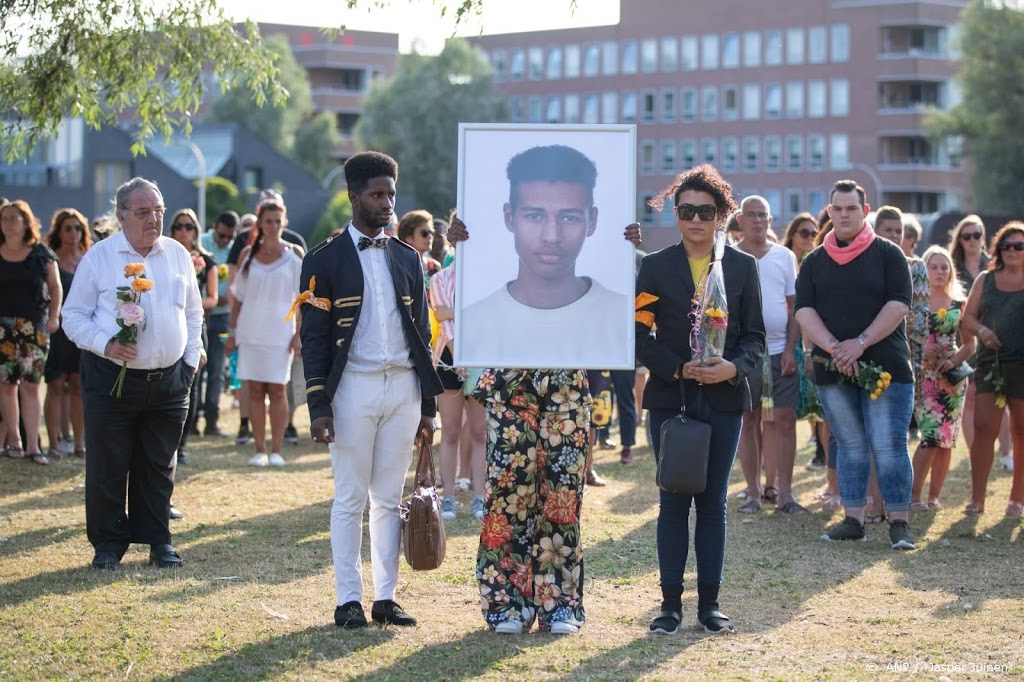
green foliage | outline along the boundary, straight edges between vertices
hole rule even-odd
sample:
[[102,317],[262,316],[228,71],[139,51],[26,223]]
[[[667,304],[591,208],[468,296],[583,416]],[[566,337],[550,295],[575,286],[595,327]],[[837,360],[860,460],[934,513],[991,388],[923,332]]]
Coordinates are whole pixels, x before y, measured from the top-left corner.
[[328,205],[323,215],[315,227],[309,241],[310,246],[318,244],[327,238],[334,229],[345,226],[352,218],[352,208],[347,191],[343,190],[334,195]]
[[1024,178],[1024,156],[1020,152],[1024,139],[1024,91],[1020,86],[1024,79],[1024,13],[1000,3],[975,0],[962,13],[961,40],[962,63],[957,78],[962,87],[963,101],[949,111],[932,114],[926,122],[933,137],[961,136],[973,166],[972,182],[976,206],[990,212],[1001,212],[1020,215],[1024,210],[1024,195],[1019,191]]
[[206,181],[206,215],[202,217],[204,230],[212,228],[217,216],[224,211],[233,210],[241,215],[247,212],[247,201],[233,182],[223,177],[208,177]]
[[374,83],[364,102],[364,110],[356,129],[356,135],[362,148],[380,150],[393,156],[400,164],[400,193],[413,196],[416,208],[423,208],[437,215],[446,215],[456,202],[456,177],[459,122],[487,122],[504,119],[504,106],[493,97],[490,66],[482,52],[460,39],[450,39],[437,57],[412,54],[400,56],[396,75],[388,81]]
[[312,116],[296,133],[292,156],[298,164],[317,179],[322,180],[327,173],[338,164],[335,153],[342,141],[335,118],[330,112],[321,112]]
[[144,153],[144,143],[158,133],[168,138],[178,128],[189,134],[192,117],[208,90],[204,69],[224,88],[244,87],[254,103],[282,105],[288,94],[279,82],[273,54],[265,49],[256,26],[249,21],[241,29],[225,18],[216,0],[167,0],[157,3],[146,0],[0,0],[0,97],[5,115],[0,121],[0,144],[8,161],[28,156],[40,140],[52,137],[65,116],[80,117],[93,129],[127,120],[135,122],[133,153]]

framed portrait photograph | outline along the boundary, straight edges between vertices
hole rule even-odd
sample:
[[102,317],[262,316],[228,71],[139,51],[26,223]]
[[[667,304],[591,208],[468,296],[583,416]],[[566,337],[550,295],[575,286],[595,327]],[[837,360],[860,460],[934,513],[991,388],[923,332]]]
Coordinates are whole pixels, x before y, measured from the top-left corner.
[[464,367],[608,369],[631,369],[635,366],[634,323],[635,248],[623,236],[625,226],[635,222],[635,125],[547,125],[496,123],[464,123],[459,126],[458,212],[471,237],[457,246],[456,275],[454,365]]

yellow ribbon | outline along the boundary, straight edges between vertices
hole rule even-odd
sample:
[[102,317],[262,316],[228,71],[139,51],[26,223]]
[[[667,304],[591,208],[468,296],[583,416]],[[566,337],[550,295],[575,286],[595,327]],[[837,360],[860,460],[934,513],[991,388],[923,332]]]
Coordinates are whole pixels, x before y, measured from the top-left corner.
[[635,303],[635,308],[639,310],[639,309],[659,300],[661,298],[646,292],[642,292],[636,296]]
[[293,318],[301,305],[308,304],[329,313],[331,306],[331,301],[327,298],[319,298],[315,296],[315,276],[311,276],[309,284],[309,289],[299,294],[293,302],[289,311],[286,316],[284,321],[287,322]]

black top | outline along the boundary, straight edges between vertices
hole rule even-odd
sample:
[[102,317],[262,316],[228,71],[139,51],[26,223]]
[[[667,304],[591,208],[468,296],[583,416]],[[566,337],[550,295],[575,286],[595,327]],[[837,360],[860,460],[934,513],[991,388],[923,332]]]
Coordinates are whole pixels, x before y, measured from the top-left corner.
[[[877,238],[866,250],[846,265],[835,263],[822,246],[814,249],[802,262],[797,279],[795,309],[814,308],[831,334],[840,341],[856,338],[870,325],[887,302],[894,301],[910,306],[912,294],[912,284],[907,260],[900,248],[885,239]],[[860,361],[876,363],[891,374],[893,383],[913,383],[913,377],[904,320],[890,335],[865,349]],[[815,362],[815,384],[832,384],[838,382],[838,373],[827,371],[823,365]],[[830,357],[826,350],[814,348],[812,353],[818,357]]]
[[[954,263],[956,275],[960,283],[965,296],[970,292],[976,277],[969,272],[962,261],[958,263]],[[992,258],[989,254],[983,251],[980,256],[979,274],[986,271]]]
[[[227,257],[227,264],[237,266],[240,255],[242,251],[248,244],[248,239],[251,229],[240,232],[235,238]],[[304,253],[308,251],[304,238],[296,232],[285,228],[282,233],[281,237],[282,241],[294,244],[300,246]]]
[[66,271],[58,266],[58,274],[63,293],[62,302],[62,308],[64,303],[66,303],[74,277],[74,273]]
[[1010,363],[1024,363],[1024,291],[1008,292],[998,289],[995,280],[995,272],[984,273],[983,287],[980,301],[978,318],[982,325],[986,326],[996,333],[1001,345],[998,351],[991,349],[980,343],[977,346],[977,365],[994,363],[997,355],[1001,362]]
[[[643,405],[644,409],[679,409],[681,405],[680,381],[674,375],[683,363],[690,361],[691,302],[695,288],[685,248],[681,242],[642,258],[636,285],[637,296],[646,293],[659,298],[641,309],[653,313],[656,332],[640,321],[635,323],[637,361],[649,368],[651,373],[644,392]],[[737,375],[729,381],[702,385],[701,390],[714,410],[726,412],[750,411],[751,399],[747,376],[760,362],[765,350],[765,333],[756,260],[752,256],[727,247],[721,260],[728,306],[728,323],[723,357],[736,366]],[[696,402],[698,383],[688,379],[684,383],[688,405]]]
[[[211,268],[217,267],[215,261],[211,256],[194,251],[191,254],[195,268],[198,286],[200,291],[205,296],[207,292],[206,289],[208,274]],[[198,265],[196,259],[202,260],[202,266]]]
[[15,262],[6,261],[0,256],[0,317],[18,317],[28,319],[37,324],[41,324],[47,319],[50,294],[46,285],[47,275],[47,267],[51,261],[56,261],[57,257],[49,247],[43,244],[35,244],[23,261]]

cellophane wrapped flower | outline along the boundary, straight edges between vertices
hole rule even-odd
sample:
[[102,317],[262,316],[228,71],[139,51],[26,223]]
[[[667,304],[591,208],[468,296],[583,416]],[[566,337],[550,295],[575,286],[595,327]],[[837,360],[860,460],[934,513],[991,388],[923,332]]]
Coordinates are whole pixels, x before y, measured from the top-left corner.
[[838,368],[832,358],[815,357],[814,361],[820,363],[827,369],[838,374],[838,384],[852,384],[858,386],[869,393],[871,400],[877,400],[891,384],[891,374],[886,371],[879,365],[873,362],[859,361],[858,366],[859,372],[857,376],[849,377],[838,372]]
[[773,422],[774,418],[773,379],[770,355],[766,351],[762,356],[762,383],[761,406],[761,418],[763,422]]
[[713,255],[702,287],[698,284],[693,303],[691,342],[691,349],[694,360],[703,364],[709,359],[715,357],[723,358],[728,321],[728,305],[721,262],[725,246],[725,230],[718,230],[716,234]]

